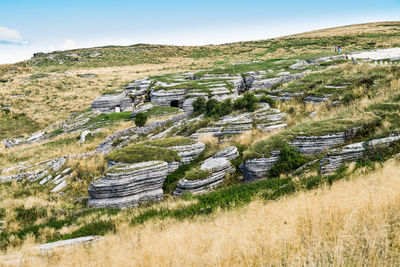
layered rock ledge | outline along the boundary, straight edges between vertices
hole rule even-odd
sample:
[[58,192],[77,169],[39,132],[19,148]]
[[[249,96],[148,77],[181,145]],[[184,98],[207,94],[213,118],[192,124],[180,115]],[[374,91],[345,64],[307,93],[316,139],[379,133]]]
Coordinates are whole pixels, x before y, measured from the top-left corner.
[[137,206],[140,202],[157,201],[163,200],[163,193],[162,186],[167,174],[168,164],[159,160],[128,165],[118,165],[108,169],[104,176],[90,184],[88,190],[90,197],[88,204],[89,206],[98,207],[118,207]]
[[174,195],[181,195],[187,193],[199,194],[208,192],[215,188],[223,182],[226,175],[226,173],[234,171],[234,169],[230,163],[226,158],[209,158],[201,165],[200,170],[210,171],[212,174],[206,178],[201,180],[191,180],[183,179],[179,181],[177,186],[174,192]]
[[269,170],[278,162],[280,152],[278,151],[272,151],[271,153],[271,157],[265,158],[257,158],[248,160],[242,163],[239,167],[244,176],[244,181],[247,182],[251,182],[256,181],[263,178],[267,175]]
[[360,160],[368,149],[373,149],[373,148],[381,145],[386,146],[392,143],[400,140],[400,136],[390,136],[390,137],[372,140],[366,143],[362,142],[351,144],[339,149],[334,149],[330,151],[328,155],[321,160],[320,165],[320,170],[322,174],[330,174],[335,172],[339,167],[343,165],[347,162],[356,161]]

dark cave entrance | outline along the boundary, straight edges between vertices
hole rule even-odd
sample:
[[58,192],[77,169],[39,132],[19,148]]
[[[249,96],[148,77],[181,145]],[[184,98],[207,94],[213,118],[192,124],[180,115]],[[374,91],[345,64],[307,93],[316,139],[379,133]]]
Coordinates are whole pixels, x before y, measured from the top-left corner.
[[172,100],[170,104],[171,107],[175,107],[180,108],[180,104],[178,100]]

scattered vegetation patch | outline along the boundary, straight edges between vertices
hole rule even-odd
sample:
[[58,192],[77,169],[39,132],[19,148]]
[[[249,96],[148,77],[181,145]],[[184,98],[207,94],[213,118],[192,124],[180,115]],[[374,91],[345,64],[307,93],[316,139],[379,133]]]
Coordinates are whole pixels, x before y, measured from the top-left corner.
[[0,139],[11,137],[15,137],[30,133],[33,133],[40,129],[40,125],[36,122],[31,119],[25,114],[16,114],[9,111],[0,111]]
[[172,138],[158,139],[154,140],[145,142],[144,144],[146,145],[160,147],[164,148],[178,146],[182,146],[191,145],[196,143],[196,141],[190,138],[180,137],[170,137]]
[[200,168],[196,168],[191,170],[190,170],[185,173],[185,179],[188,180],[192,181],[199,180],[203,180],[211,176],[211,171],[207,170],[201,170]]
[[107,157],[107,159],[115,162],[132,163],[136,163],[150,161],[165,161],[167,162],[180,161],[181,157],[178,155],[176,151],[168,149],[156,147],[149,146],[138,144],[139,145],[134,145],[122,148],[114,151],[110,153]]

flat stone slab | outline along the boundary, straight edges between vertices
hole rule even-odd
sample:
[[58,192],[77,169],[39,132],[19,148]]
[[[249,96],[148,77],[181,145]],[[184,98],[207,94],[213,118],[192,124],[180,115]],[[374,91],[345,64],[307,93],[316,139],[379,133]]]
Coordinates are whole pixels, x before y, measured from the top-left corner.
[[104,240],[104,236],[84,236],[86,237],[81,237],[77,238],[64,240],[48,243],[42,244],[37,247],[39,250],[45,253],[57,248],[64,247],[69,247],[74,246],[91,243],[99,241]]

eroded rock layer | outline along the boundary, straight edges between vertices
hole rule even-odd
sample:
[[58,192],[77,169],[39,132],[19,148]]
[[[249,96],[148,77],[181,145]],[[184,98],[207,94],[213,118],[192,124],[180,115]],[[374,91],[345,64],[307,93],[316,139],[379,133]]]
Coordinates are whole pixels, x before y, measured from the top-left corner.
[[90,184],[88,190],[90,197],[88,204],[95,207],[118,207],[135,206],[142,202],[153,201],[160,201],[163,197],[162,185],[167,175],[168,164],[159,160],[128,165],[118,165],[108,169],[104,176]]

